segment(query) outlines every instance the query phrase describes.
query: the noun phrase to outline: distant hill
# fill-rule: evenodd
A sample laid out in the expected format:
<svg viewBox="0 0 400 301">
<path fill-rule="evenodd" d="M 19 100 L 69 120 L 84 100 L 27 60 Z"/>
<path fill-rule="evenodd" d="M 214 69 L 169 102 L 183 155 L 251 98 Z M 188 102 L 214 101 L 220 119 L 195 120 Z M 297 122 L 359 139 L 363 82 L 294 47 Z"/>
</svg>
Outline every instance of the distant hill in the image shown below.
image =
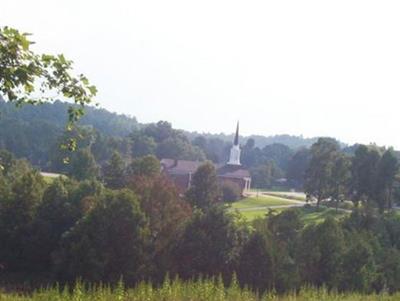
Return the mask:
<svg viewBox="0 0 400 301">
<path fill-rule="evenodd" d="M 297 149 L 303 147 L 309 147 L 318 140 L 318 137 L 309 138 L 305 138 L 302 136 L 296 136 L 284 134 L 282 135 L 266 136 L 256 135 L 244 136 L 240 136 L 241 144 L 245 144 L 249 138 L 253 138 L 255 141 L 255 146 L 262 148 L 268 145 L 277 143 L 279 144 L 283 144 L 293 149 Z M 234 135 L 232 134 L 223 134 L 225 133 L 216 134 L 206 133 L 190 132 L 184 131 L 190 140 L 192 140 L 199 136 L 202 136 L 208 139 L 220 139 L 227 142 L 232 142 Z"/>
<path fill-rule="evenodd" d="M 0 119 L 17 120 L 23 123 L 29 123 L 37 121 L 45 122 L 53 126 L 58 129 L 64 129 L 67 119 L 67 112 L 70 104 L 56 100 L 54 103 L 45 103 L 37 106 L 25 105 L 20 108 L 16 108 L 14 104 L 8 103 L 0 99 Z M 112 113 L 104 109 L 88 106 L 85 110 L 85 114 L 78 124 L 83 125 L 88 125 L 92 126 L 104 134 L 112 136 L 118 136 L 122 137 L 126 136 L 139 126 L 136 118 L 120 114 Z"/>
<path fill-rule="evenodd" d="M 0 125 L 4 126 L 4 122 L 10 122 L 18 128 L 32 127 L 33 122 L 35 127 L 39 122 L 43 126 L 47 125 L 53 127 L 53 131 L 61 132 L 66 124 L 67 116 L 67 111 L 70 104 L 61 101 L 57 101 L 36 106 L 26 105 L 17 109 L 14 104 L 8 103 L 0 99 Z M 86 113 L 79 123 L 81 125 L 90 125 L 103 134 L 111 136 L 125 137 L 134 130 L 146 125 L 138 123 L 135 117 L 110 112 L 104 109 L 93 107 L 86 107 Z M 305 138 L 301 136 L 284 135 L 265 136 L 259 135 L 241 136 L 242 144 L 249 138 L 254 138 L 256 146 L 261 148 L 267 145 L 277 143 L 283 144 L 293 149 L 297 149 L 301 147 L 309 147 L 319 138 Z M 206 138 L 217 138 L 230 143 L 233 139 L 233 134 L 217 134 L 193 132 L 184 131 L 185 134 L 191 141 L 198 136 L 203 136 Z M 2 144 L 2 138 L 0 134 L 0 147 Z"/>
<path fill-rule="evenodd" d="M 23 157 L 28 159 L 33 164 L 39 166 L 45 166 L 49 161 L 50 150 L 58 145 L 59 139 L 63 134 L 67 120 L 68 103 L 57 101 L 36 106 L 28 105 L 16 108 L 14 104 L 0 100 L 0 147 L 8 150 L 15 154 L 19 158 Z M 93 127 L 100 133 L 106 136 L 119 137 L 125 137 L 134 130 L 138 128 L 139 124 L 135 118 L 123 115 L 112 113 L 106 110 L 93 107 L 86 107 L 86 115 L 79 121 L 78 125 Z"/>
</svg>

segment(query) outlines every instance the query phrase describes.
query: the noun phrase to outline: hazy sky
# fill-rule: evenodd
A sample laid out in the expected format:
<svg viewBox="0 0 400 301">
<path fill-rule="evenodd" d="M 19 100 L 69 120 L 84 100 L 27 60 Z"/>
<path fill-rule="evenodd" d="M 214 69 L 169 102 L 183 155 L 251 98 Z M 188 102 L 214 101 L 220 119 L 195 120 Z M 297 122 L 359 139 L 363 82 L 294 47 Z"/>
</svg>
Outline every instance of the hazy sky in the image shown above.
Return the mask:
<svg viewBox="0 0 400 301">
<path fill-rule="evenodd" d="M 105 0 L 0 0 L 1 14 L 0 25 L 8 25 L 33 33 L 37 51 L 64 54 L 75 62 L 75 70 L 86 74 L 99 89 L 98 100 L 102 106 L 110 110 L 135 116 L 142 122 L 165 120 L 172 122 L 174 127 L 191 130 L 229 133 L 234 131 L 236 119 L 240 119 L 242 134 L 256 134 L 269 135 L 285 133 L 308 136 L 333 136 L 347 143 L 359 142 L 364 143 L 375 142 L 400 148 L 400 16 L 400 1 L 337 1 L 283 1 L 237 1 L 143 0 L 139 1 Z"/>
</svg>

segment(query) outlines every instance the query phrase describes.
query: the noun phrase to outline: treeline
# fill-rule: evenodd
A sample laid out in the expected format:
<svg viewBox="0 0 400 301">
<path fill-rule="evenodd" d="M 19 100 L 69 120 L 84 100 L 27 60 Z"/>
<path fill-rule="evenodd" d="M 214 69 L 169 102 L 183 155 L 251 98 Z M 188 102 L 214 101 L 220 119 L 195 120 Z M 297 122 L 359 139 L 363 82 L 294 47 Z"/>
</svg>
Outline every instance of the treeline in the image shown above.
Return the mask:
<svg viewBox="0 0 400 301">
<path fill-rule="evenodd" d="M 339 203 L 347 200 L 353 202 L 355 206 L 363 206 L 369 208 L 373 208 L 377 207 L 381 213 L 388 209 L 392 209 L 393 205 L 399 201 L 400 193 L 400 186 L 399 163 L 396 152 L 391 148 L 385 148 L 374 145 L 358 145 L 351 153 L 347 153 L 340 149 L 339 144 L 335 140 L 328 138 L 320 138 L 311 148 L 311 156 L 309 165 L 306 170 L 305 177 L 305 191 L 311 199 L 317 200 L 317 207 L 323 199 L 335 202 L 338 207 Z"/>
<path fill-rule="evenodd" d="M 125 159 L 147 155 L 154 155 L 160 158 L 171 158 L 187 160 L 209 160 L 222 165 L 227 162 L 233 139 L 230 135 L 214 135 L 191 133 L 173 129 L 170 123 L 162 121 L 154 124 L 139 124 L 135 118 L 111 113 L 105 110 L 91 107 L 86 108 L 84 117 L 80 120 L 74 132 L 64 132 L 67 119 L 68 104 L 58 101 L 37 106 L 24 106 L 17 109 L 14 104 L 6 103 L 0 99 L 0 148 L 9 150 L 19 158 L 26 158 L 35 166 L 45 171 L 59 172 L 70 174 L 74 172 L 64 165 L 65 158 L 72 160 L 76 157 L 76 161 L 81 162 L 80 157 L 92 157 L 98 170 L 110 159 L 114 151 L 118 151 Z M 285 135 L 270 137 L 257 136 L 246 138 L 242 136 L 242 162 L 245 167 L 249 168 L 252 174 L 254 187 L 270 188 L 278 184 L 277 180 L 285 177 L 289 179 L 287 186 L 300 188 L 303 183 L 304 169 L 307 164 L 309 157 L 308 149 L 301 146 L 309 146 L 316 139 L 307 139 Z M 79 149 L 85 152 L 70 156 L 67 151 L 60 150 L 60 144 L 73 137 L 78 143 Z"/>
<path fill-rule="evenodd" d="M 221 276 L 224 283 L 228 283 L 235 272 L 241 286 L 246 286 L 254 290 L 283 292 L 295 290 L 305 285 L 348 291 L 372 292 L 377 291 L 398 291 L 400 283 L 400 219 L 395 211 L 382 214 L 364 205 L 342 221 L 329 218 L 319 224 L 304 225 L 297 209 L 291 209 L 276 215 L 272 213 L 250 225 L 242 219 L 238 213 L 230 213 L 220 202 L 220 191 L 216 181 L 215 166 L 206 162 L 193 176 L 191 187 L 184 197 L 179 196 L 174 186 L 161 174 L 158 161 L 153 155 L 135 159 L 128 165 L 116 155 L 106 163 L 101 182 L 95 179 L 79 181 L 68 178 L 57 178 L 50 184 L 24 160 L 18 160 L 3 150 L 0 155 L 2 168 L 0 175 L 0 274 L 3 281 L 30 279 L 43 285 L 53 281 L 70 282 L 78 278 L 91 282 L 116 283 L 122 277 L 129 287 L 143 280 L 150 280 L 156 284 L 162 282 L 167 273 L 187 280 L 199 277 Z"/>
</svg>

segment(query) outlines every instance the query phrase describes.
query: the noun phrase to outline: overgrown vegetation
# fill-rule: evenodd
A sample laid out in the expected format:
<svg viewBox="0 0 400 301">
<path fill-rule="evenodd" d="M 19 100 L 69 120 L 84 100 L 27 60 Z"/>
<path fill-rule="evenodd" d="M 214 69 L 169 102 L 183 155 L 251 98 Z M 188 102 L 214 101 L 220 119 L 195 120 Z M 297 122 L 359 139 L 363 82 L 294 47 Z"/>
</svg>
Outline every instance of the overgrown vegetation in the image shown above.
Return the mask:
<svg viewBox="0 0 400 301">
<path fill-rule="evenodd" d="M 383 301 L 394 301 L 400 298 L 399 294 L 390 295 L 386 293 L 374 294 L 344 293 L 340 293 L 322 288 L 303 287 L 299 291 L 280 295 L 273 292 L 262 294 L 253 291 L 246 288 L 240 288 L 237 282 L 233 282 L 227 287 L 225 287 L 221 278 L 190 281 L 183 281 L 176 279 L 172 281 L 167 279 L 160 287 L 156 287 L 148 283 L 141 283 L 132 289 L 126 289 L 121 281 L 117 286 L 112 287 L 105 285 L 94 285 L 88 287 L 79 282 L 72 287 L 72 290 L 56 288 L 43 289 L 27 295 L 9 293 L 9 294 L 0 293 L 0 300 L 9 301 L 35 301 L 48 300 L 71 301 L 90 301 L 94 300 L 105 301 L 157 301 L 161 300 L 168 301 L 184 301 L 188 300 L 201 301 L 323 301 L 374 301 L 378 300 Z"/>
</svg>

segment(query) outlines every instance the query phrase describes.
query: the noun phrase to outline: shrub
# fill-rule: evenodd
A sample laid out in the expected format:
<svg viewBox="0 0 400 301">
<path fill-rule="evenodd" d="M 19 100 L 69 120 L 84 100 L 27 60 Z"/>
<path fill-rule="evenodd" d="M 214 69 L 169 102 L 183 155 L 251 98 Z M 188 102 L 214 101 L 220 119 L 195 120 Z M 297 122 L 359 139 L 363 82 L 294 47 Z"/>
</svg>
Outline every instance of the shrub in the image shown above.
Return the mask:
<svg viewBox="0 0 400 301">
<path fill-rule="evenodd" d="M 223 201 L 226 202 L 233 202 L 239 200 L 241 197 L 241 191 L 240 186 L 234 183 L 227 182 L 222 184 L 221 188 Z"/>
</svg>

